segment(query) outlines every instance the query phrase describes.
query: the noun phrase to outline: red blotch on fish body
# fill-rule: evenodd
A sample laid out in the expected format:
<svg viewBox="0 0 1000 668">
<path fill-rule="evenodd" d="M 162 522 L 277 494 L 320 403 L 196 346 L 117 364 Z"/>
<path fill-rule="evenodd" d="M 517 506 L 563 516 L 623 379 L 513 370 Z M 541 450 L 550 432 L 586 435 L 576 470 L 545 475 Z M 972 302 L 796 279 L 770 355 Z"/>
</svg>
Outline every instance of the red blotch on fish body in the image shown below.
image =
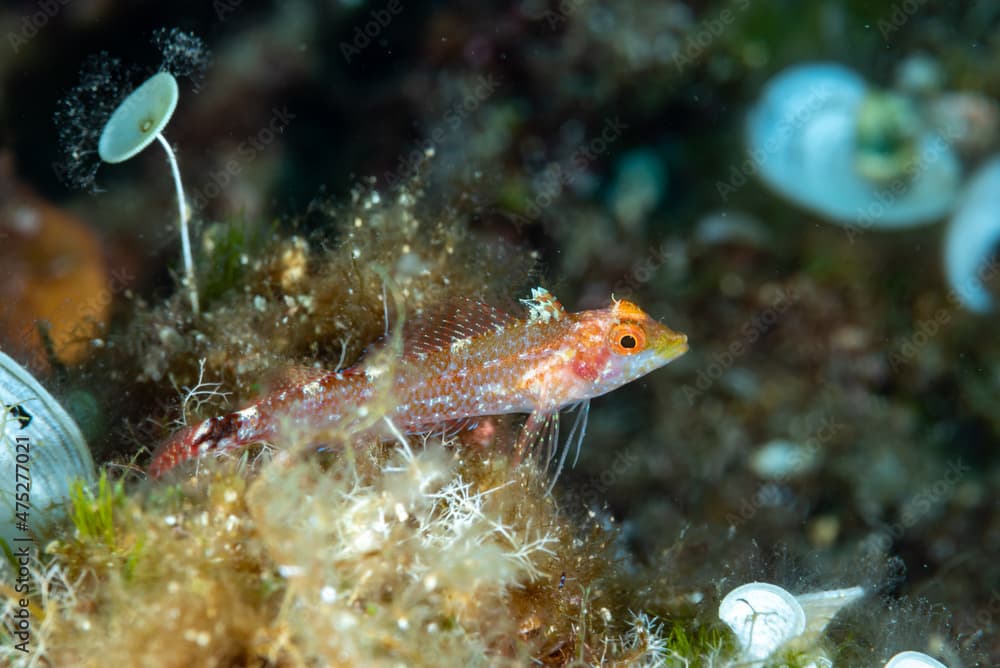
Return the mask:
<svg viewBox="0 0 1000 668">
<path fill-rule="evenodd" d="M 600 368 L 596 360 L 592 358 L 589 359 L 578 356 L 573 362 L 572 367 L 574 374 L 581 379 L 592 382 L 596 380 L 600 374 Z"/>
</svg>

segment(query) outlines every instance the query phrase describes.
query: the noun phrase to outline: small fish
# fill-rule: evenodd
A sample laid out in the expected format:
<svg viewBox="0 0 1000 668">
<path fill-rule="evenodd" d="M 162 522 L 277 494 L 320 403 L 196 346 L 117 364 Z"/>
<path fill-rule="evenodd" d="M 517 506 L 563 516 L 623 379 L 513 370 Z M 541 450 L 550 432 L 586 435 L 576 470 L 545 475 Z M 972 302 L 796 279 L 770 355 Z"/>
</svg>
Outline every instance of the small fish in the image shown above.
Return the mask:
<svg viewBox="0 0 1000 668">
<path fill-rule="evenodd" d="M 605 394 L 664 365 L 688 351 L 687 337 L 662 325 L 629 301 L 615 299 L 607 308 L 570 313 L 546 290 L 538 287 L 523 301 L 528 317 L 518 318 L 478 301 L 468 300 L 445 316 L 427 317 L 406 331 L 403 352 L 391 384 L 395 405 L 387 417 L 402 433 L 452 433 L 473 427 L 478 417 L 525 412 L 529 415 L 518 437 L 515 450 L 518 459 L 538 442 L 546 442 L 551 455 L 559 443 L 559 411 L 576 407 L 577 415 L 556 470 L 557 476 L 575 439 L 577 454 L 585 431 L 590 399 Z M 318 432 L 340 421 L 353 419 L 376 394 L 378 381 L 386 367 L 365 361 L 340 372 L 298 367 L 288 371 L 272 390 L 238 412 L 210 418 L 171 437 L 154 454 L 148 473 L 155 479 L 186 460 L 275 439 L 281 425 L 303 425 Z"/>
</svg>

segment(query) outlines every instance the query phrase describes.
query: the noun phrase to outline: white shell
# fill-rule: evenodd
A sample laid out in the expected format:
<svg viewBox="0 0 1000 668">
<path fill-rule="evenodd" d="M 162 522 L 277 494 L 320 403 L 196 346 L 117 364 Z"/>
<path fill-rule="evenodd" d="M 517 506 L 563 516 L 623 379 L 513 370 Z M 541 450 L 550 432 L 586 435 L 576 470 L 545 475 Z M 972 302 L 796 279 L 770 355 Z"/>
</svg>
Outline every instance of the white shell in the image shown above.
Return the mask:
<svg viewBox="0 0 1000 668">
<path fill-rule="evenodd" d="M 179 94 L 177 80 L 169 73 L 164 71 L 153 75 L 126 97 L 112 114 L 105 126 L 99 139 L 98 152 L 101 159 L 109 163 L 119 163 L 127 160 L 140 152 L 150 144 L 168 123 L 177 105 Z"/>
<path fill-rule="evenodd" d="M 895 655 L 885 664 L 884 668 L 947 668 L 946 665 L 921 652 L 911 651 L 905 651 Z"/>
<path fill-rule="evenodd" d="M 913 180 L 900 193 L 881 188 L 861 177 L 855 168 L 856 124 L 858 110 L 869 89 L 865 81 L 850 69 L 831 63 L 811 63 L 791 67 L 780 73 L 768 83 L 760 100 L 750 112 L 747 124 L 747 141 L 750 158 L 761 179 L 785 198 L 836 223 L 863 228 L 895 228 L 929 223 L 945 215 L 953 204 L 960 184 L 961 170 L 960 163 L 946 142 L 930 131 L 921 136 L 917 150 L 919 157 Z"/>
<path fill-rule="evenodd" d="M 969 182 L 946 233 L 944 247 L 944 260 L 947 276 L 952 289 L 961 303 L 970 310 L 981 313 L 989 312 L 993 307 L 991 295 L 982 286 L 983 275 L 998 269 L 989 263 L 1000 240 L 1000 157 L 995 157 L 980 169 Z"/>
<path fill-rule="evenodd" d="M 12 547 L 16 546 L 15 539 L 25 539 L 33 536 L 44 536 L 51 523 L 62 516 L 72 480 L 78 477 L 89 483 L 95 480 L 94 465 L 91 454 L 76 423 L 31 374 L 6 354 L 0 352 L 0 431 L 0 469 L 5 473 L 0 488 L 0 536 Z M 26 490 L 16 484 L 30 474 L 30 509 L 27 516 L 28 533 L 18 530 L 14 512 L 24 509 L 17 506 L 17 494 Z M 22 450 L 18 448 L 19 439 L 27 439 L 27 463 Z M 12 412 L 13 407 L 20 407 L 21 413 Z"/>
<path fill-rule="evenodd" d="M 867 593 L 861 585 L 848 588 L 822 591 L 799 595 L 796 599 L 802 607 L 807 619 L 805 634 L 818 635 L 823 632 L 831 620 L 838 614 L 840 610 L 863 597 Z"/>
<path fill-rule="evenodd" d="M 733 630 L 743 650 L 743 659 L 751 662 L 764 660 L 788 641 L 798 636 L 804 631 L 806 623 L 805 613 L 796 598 L 782 588 L 769 583 L 755 582 L 737 587 L 727 594 L 719 605 L 719 618 Z"/>
</svg>

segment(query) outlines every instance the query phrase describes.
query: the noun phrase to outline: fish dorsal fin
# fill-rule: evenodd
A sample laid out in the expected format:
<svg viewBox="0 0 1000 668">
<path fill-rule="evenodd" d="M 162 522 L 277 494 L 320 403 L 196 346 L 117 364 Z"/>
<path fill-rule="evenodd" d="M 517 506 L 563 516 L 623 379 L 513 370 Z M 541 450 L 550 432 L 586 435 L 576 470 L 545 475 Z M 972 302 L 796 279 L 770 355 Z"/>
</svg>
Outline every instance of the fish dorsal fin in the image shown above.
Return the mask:
<svg viewBox="0 0 1000 668">
<path fill-rule="evenodd" d="M 565 310 L 559 301 L 547 290 L 540 287 L 532 289 L 530 298 L 519 300 L 529 309 L 529 316 L 528 320 L 529 324 L 538 323 L 546 323 L 552 321 L 558 321 L 566 314 Z"/>
<path fill-rule="evenodd" d="M 419 358 L 449 348 L 461 348 L 465 342 L 475 337 L 495 333 L 505 328 L 515 319 L 504 311 L 483 302 L 468 297 L 447 306 L 435 308 L 427 311 L 407 324 L 404 329 L 404 356 Z"/>
</svg>

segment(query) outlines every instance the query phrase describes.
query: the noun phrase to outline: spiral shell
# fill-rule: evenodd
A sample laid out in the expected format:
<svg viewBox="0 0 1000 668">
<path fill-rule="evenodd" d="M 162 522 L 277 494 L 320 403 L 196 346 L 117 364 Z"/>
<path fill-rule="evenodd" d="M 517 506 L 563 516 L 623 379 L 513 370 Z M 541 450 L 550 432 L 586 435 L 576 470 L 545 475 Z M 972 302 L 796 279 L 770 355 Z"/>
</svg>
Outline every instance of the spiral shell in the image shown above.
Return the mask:
<svg viewBox="0 0 1000 668">
<path fill-rule="evenodd" d="M 77 424 L 25 368 L 0 351 L 0 402 L 3 413 L 0 422 L 0 469 L 3 473 L 0 483 L 0 514 L 3 518 L 0 528 L 0 537 L 12 545 L 15 538 L 44 537 L 51 529 L 53 523 L 65 515 L 65 505 L 73 479 L 79 478 L 90 484 L 95 478 L 93 459 Z M 24 499 L 30 499 L 30 506 L 25 515 L 17 516 L 16 512 L 25 512 Z"/>
</svg>

